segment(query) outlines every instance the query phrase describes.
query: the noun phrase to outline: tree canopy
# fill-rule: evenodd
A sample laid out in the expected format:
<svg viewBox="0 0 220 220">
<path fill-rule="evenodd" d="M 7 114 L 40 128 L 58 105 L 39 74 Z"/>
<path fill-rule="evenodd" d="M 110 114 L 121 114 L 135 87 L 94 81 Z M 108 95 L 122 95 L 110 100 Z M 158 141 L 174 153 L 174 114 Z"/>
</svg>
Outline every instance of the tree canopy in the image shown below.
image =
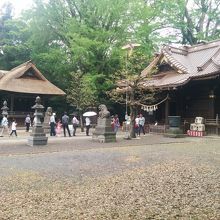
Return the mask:
<svg viewBox="0 0 220 220">
<path fill-rule="evenodd" d="M 164 43 L 178 43 L 194 45 L 203 40 L 213 40 L 219 38 L 220 17 L 219 0 L 213 0 L 110 0 L 34 0 L 34 4 L 32 8 L 26 11 L 18 18 L 13 18 L 12 13 L 12 4 L 5 4 L 1 10 L 0 19 L 0 69 L 10 69 L 30 59 L 34 61 L 42 73 L 51 81 L 66 91 L 71 85 L 73 79 L 73 75 L 79 72 L 83 75 L 79 80 L 89 80 L 96 96 L 96 102 L 110 105 L 114 104 L 107 97 L 106 92 L 114 88 L 117 78 L 117 73 L 123 70 L 125 66 L 125 58 L 122 46 L 128 43 L 140 43 L 142 52 L 146 57 L 145 66 L 148 66 L 148 61 L 152 54 L 159 49 L 159 46 Z M 136 74 L 139 74 L 140 68 L 138 68 Z"/>
</svg>

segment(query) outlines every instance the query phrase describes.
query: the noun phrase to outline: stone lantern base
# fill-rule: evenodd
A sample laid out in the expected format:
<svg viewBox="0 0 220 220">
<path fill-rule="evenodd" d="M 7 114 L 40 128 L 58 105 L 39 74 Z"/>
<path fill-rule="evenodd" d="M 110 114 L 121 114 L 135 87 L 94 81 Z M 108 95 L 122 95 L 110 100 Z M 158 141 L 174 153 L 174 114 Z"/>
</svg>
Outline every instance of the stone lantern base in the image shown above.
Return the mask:
<svg viewBox="0 0 220 220">
<path fill-rule="evenodd" d="M 48 137 L 32 137 L 32 136 L 28 138 L 28 145 L 31 146 L 38 146 L 47 145 L 48 139 Z"/>
<path fill-rule="evenodd" d="M 47 145 L 48 140 L 48 136 L 47 138 L 45 132 L 44 134 L 44 129 L 41 127 L 33 127 L 32 133 L 30 137 L 28 137 L 28 145 L 31 146 L 36 146 Z"/>
</svg>

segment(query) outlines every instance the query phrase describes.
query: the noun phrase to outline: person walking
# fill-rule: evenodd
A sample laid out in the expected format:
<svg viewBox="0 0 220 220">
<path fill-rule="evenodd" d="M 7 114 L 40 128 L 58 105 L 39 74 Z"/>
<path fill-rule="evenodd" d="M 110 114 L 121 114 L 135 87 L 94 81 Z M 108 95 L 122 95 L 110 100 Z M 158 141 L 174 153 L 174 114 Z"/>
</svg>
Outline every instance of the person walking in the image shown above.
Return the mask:
<svg viewBox="0 0 220 220">
<path fill-rule="evenodd" d="M 31 125 L 31 119 L 29 114 L 28 114 L 25 119 L 26 132 L 29 132 L 29 129 Z"/>
<path fill-rule="evenodd" d="M 15 119 L 13 119 L 11 129 L 12 130 L 10 134 L 11 137 L 13 134 L 14 133 L 17 138 L 17 134 L 16 129 L 17 124 Z"/>
<path fill-rule="evenodd" d="M 50 136 L 56 136 L 55 125 L 56 127 L 55 115 L 57 114 L 53 113 L 50 117 L 49 123 L 50 125 Z"/>
<path fill-rule="evenodd" d="M 145 136 L 145 128 L 144 127 L 145 123 L 145 119 L 142 114 L 140 114 L 139 121 L 139 127 L 138 134 L 140 137 L 141 130 Z"/>
<path fill-rule="evenodd" d="M 86 132 L 86 136 L 89 136 L 89 132 L 91 121 L 89 117 L 87 117 L 85 118 Z"/>
<path fill-rule="evenodd" d="M 138 135 L 139 135 L 139 115 L 137 115 L 135 119 L 134 130 L 135 128 L 135 134 Z"/>
<path fill-rule="evenodd" d="M 62 124 L 64 133 L 64 137 L 66 137 L 66 128 L 67 130 L 70 138 L 71 136 L 68 124 L 69 122 L 69 117 L 65 111 L 64 114 L 62 117 Z"/>
<path fill-rule="evenodd" d="M 2 129 L 0 135 L 0 137 L 3 137 L 3 134 L 5 130 L 7 130 L 7 134 L 9 134 L 8 122 L 7 115 L 3 115 L 2 122 L 1 120 Z"/>
<path fill-rule="evenodd" d="M 76 134 L 76 131 L 77 127 L 79 124 L 79 122 L 75 115 L 74 115 L 72 120 L 73 128 L 73 136 L 77 135 Z"/>
<path fill-rule="evenodd" d="M 114 131 L 116 134 L 118 130 L 120 126 L 120 124 L 119 119 L 117 113 L 114 117 Z"/>
</svg>

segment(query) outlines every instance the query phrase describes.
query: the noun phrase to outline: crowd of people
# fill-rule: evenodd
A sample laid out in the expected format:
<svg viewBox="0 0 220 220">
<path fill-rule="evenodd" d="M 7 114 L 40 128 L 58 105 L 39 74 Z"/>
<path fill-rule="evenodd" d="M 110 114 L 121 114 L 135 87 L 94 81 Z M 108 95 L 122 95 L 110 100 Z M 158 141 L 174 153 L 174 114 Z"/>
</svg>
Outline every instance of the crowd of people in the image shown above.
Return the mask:
<svg viewBox="0 0 220 220">
<path fill-rule="evenodd" d="M 56 120 L 56 114 L 54 113 L 50 116 L 49 121 L 50 132 L 50 136 L 61 136 L 62 131 L 63 129 L 63 133 L 64 137 L 69 136 L 69 137 L 74 136 L 76 136 L 77 127 L 80 125 L 79 121 L 75 114 L 70 121 L 70 117 L 67 114 L 67 112 L 64 112 L 63 117 L 62 115 L 61 119 Z M 0 133 L 1 137 L 5 131 L 11 136 L 14 134 L 17 138 L 17 133 L 16 129 L 17 123 L 15 119 L 13 119 L 11 125 L 11 129 L 9 129 L 9 123 L 7 117 L 7 115 L 4 115 L 1 122 L 2 129 Z M 145 120 L 144 115 L 140 114 L 136 116 L 135 120 L 134 129 L 137 136 L 140 136 L 142 132 L 144 136 L 145 134 Z M 117 133 L 120 127 L 120 123 L 119 118 L 117 114 L 111 116 L 111 121 L 112 131 L 116 133 Z M 85 117 L 84 120 L 84 124 L 86 129 L 85 134 L 86 132 L 86 136 L 89 136 L 89 132 L 91 125 L 91 121 L 90 117 Z M 26 128 L 26 132 L 29 132 L 32 125 L 31 118 L 29 114 L 28 114 L 25 119 L 24 123 Z M 130 127 L 130 118 L 127 114 L 125 117 L 125 126 L 129 125 Z M 36 123 L 34 118 L 33 122 L 33 126 Z M 72 128 L 71 130 L 69 126 L 71 124 Z"/>
</svg>

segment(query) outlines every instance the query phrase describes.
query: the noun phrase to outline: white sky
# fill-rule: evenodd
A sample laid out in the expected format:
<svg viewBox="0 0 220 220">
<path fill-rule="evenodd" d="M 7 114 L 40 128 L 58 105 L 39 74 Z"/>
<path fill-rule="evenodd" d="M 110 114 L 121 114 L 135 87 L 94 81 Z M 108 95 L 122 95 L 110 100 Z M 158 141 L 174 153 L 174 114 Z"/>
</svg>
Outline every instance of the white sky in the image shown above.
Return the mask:
<svg viewBox="0 0 220 220">
<path fill-rule="evenodd" d="M 33 3 L 33 1 L 31 0 L 0 0 L 0 9 L 2 5 L 6 2 L 11 2 L 14 8 L 14 14 L 16 17 L 19 16 L 19 15 L 23 9 L 27 9 L 30 8 Z"/>
</svg>

